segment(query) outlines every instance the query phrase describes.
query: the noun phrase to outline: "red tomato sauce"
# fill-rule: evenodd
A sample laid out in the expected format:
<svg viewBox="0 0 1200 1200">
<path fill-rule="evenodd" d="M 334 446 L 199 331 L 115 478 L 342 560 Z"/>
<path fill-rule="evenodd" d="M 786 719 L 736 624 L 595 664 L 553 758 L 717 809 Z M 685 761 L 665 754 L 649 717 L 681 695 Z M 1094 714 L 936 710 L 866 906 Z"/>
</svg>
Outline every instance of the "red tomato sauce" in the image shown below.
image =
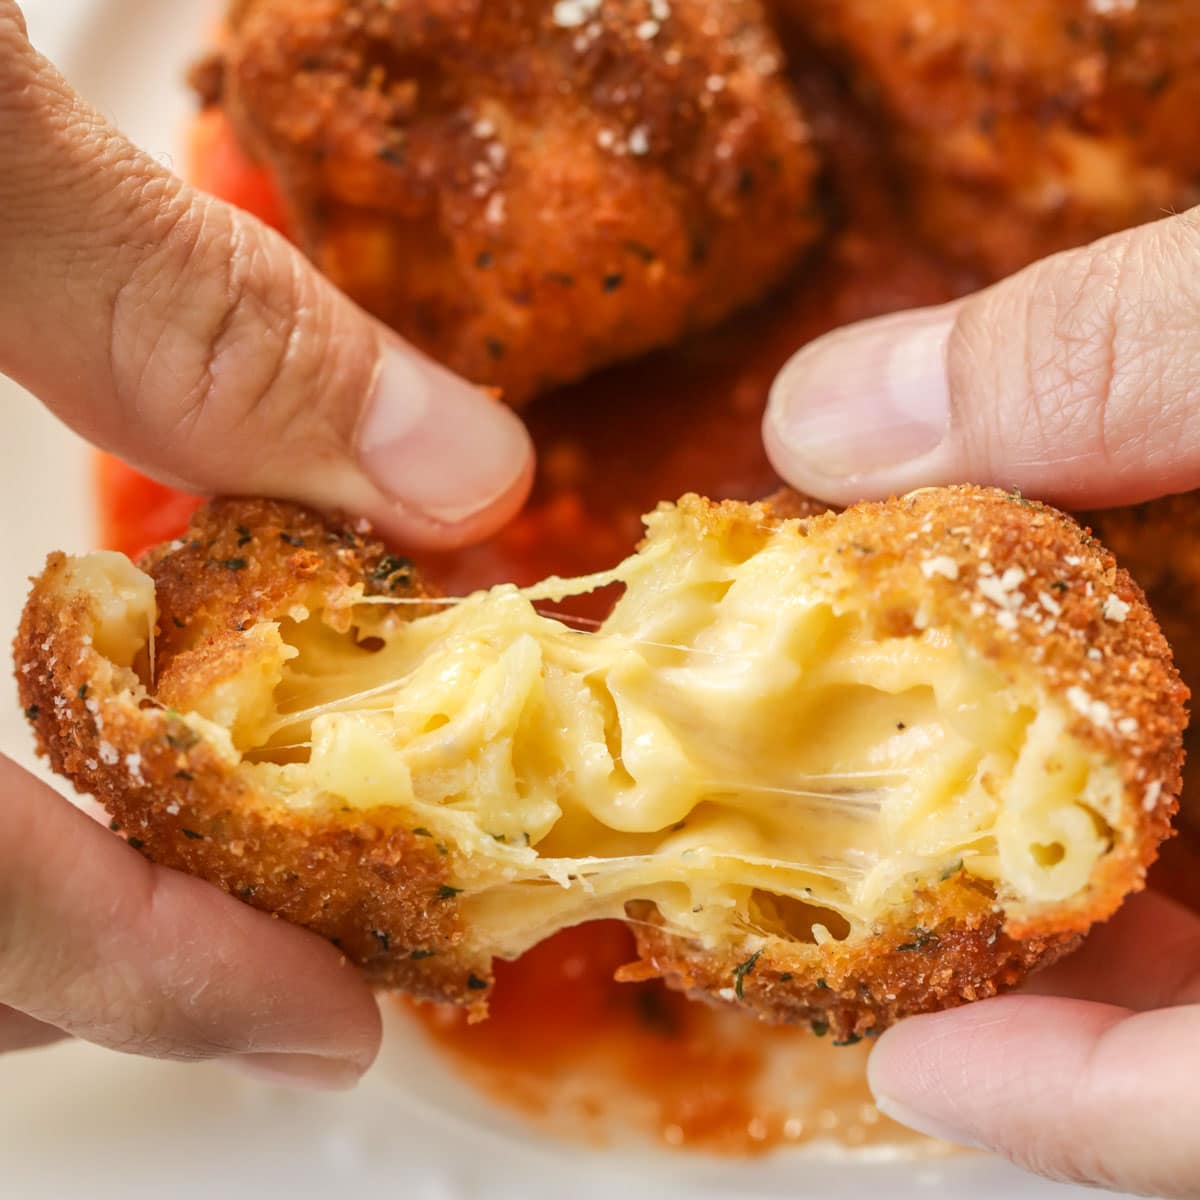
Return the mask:
<svg viewBox="0 0 1200 1200">
<path fill-rule="evenodd" d="M 855 124 L 825 134 L 837 151 L 832 162 L 850 202 L 841 229 L 791 285 L 767 303 L 691 343 L 606 372 L 540 400 L 525 412 L 540 461 L 533 495 L 524 513 L 487 544 L 423 562 L 437 584 L 456 594 L 504 580 L 527 584 L 551 572 L 565 575 L 607 568 L 631 551 L 640 535 L 640 516 L 660 500 L 694 490 L 713 497 L 757 498 L 778 486 L 761 446 L 760 421 L 771 378 L 795 348 L 835 326 L 894 309 L 943 301 L 975 283 L 914 244 L 898 221 L 893 196 L 876 175 L 872 149 Z M 602 1136 L 614 1114 L 665 1143 L 730 1153 L 751 1153 L 816 1137 L 915 1145 L 918 1139 L 879 1117 L 864 1083 L 865 1046 L 835 1049 L 805 1033 L 766 1026 L 683 999 L 656 982 L 616 984 L 613 971 L 635 958 L 631 934 L 619 923 L 601 922 L 561 932 L 512 963 L 499 963 L 489 1021 L 469 1027 L 457 1011 L 414 1005 L 416 1015 L 467 1075 L 496 1097 L 550 1123 Z M 198 500 L 145 480 L 131 469 L 104 458 L 98 476 L 103 544 L 132 553 L 180 533 Z M 196 130 L 194 177 L 203 187 L 283 228 L 283 205 L 268 174 L 244 158 L 223 115 L 210 109 Z M 600 616 L 611 599 L 599 595 L 573 603 L 578 615 Z"/>
</svg>

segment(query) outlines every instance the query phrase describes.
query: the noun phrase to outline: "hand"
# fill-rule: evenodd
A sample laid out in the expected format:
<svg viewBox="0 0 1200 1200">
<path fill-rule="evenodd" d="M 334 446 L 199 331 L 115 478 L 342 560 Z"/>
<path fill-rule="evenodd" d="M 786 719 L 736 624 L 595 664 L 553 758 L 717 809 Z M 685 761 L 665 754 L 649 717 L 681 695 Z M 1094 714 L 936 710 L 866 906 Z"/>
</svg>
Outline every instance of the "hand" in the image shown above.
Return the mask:
<svg viewBox="0 0 1200 1200">
<path fill-rule="evenodd" d="M 111 129 L 28 44 L 20 11 L 11 0 L 0 0 L 0 370 L 20 381 L 79 433 L 164 481 L 199 491 L 267 494 L 366 514 L 382 532 L 412 545 L 445 547 L 482 537 L 510 517 L 524 500 L 533 471 L 529 437 L 511 412 L 405 346 L 329 286 L 282 240 L 251 219 L 192 191 Z M 330 944 L 247 907 L 202 882 L 156 867 L 11 763 L 0 761 L 0 1051 L 39 1044 L 69 1033 L 119 1050 L 182 1059 L 236 1056 L 261 1072 L 325 1086 L 349 1085 L 370 1064 L 381 1036 L 378 1010 L 367 987 Z"/>
<path fill-rule="evenodd" d="M 1200 487 L 1200 209 L 1041 262 L 976 296 L 939 308 L 889 317 L 840 330 L 798 352 L 775 383 L 765 423 L 768 450 L 777 469 L 793 486 L 837 503 L 884 496 L 931 484 L 966 481 L 1012 487 L 1075 509 L 1101 508 Z M 1200 1148 L 1193 1139 L 1193 1106 L 1200 1103 L 1200 917 L 1158 896 L 1136 897 L 1075 956 L 1035 981 L 1042 995 L 1008 996 L 904 1022 L 882 1036 L 870 1059 L 870 1082 L 881 1109 L 909 1126 L 958 1142 L 990 1148 L 1041 1174 L 1158 1196 L 1200 1196 Z"/>
</svg>

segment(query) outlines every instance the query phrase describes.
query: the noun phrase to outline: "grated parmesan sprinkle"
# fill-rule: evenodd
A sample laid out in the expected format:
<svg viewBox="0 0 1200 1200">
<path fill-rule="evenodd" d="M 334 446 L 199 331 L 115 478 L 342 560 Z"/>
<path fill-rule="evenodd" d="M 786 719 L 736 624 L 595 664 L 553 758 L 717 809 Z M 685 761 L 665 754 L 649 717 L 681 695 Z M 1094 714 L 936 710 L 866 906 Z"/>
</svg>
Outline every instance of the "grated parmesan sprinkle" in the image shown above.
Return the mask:
<svg viewBox="0 0 1200 1200">
<path fill-rule="evenodd" d="M 920 566 L 923 574 L 927 579 L 939 575 L 951 581 L 957 580 L 959 573 L 958 563 L 950 556 L 938 556 L 923 561 Z"/>
<path fill-rule="evenodd" d="M 581 27 L 591 18 L 599 14 L 602 0 L 558 0 L 552 11 L 552 21 L 556 26 L 567 29 Z"/>
<path fill-rule="evenodd" d="M 1042 591 L 1038 593 L 1037 599 L 1044 609 L 1053 616 L 1057 616 L 1061 615 L 1062 609 L 1061 605 L 1047 592 Z"/>
<path fill-rule="evenodd" d="M 1112 593 L 1106 598 L 1102 612 L 1104 619 L 1119 623 L 1124 621 L 1131 608 L 1130 604 L 1120 599 L 1116 594 Z"/>
<path fill-rule="evenodd" d="M 1071 707 L 1101 728 L 1111 728 L 1113 723 L 1111 709 L 1105 702 L 1093 699 L 1084 689 L 1076 685 L 1067 689 L 1066 698 Z"/>
</svg>

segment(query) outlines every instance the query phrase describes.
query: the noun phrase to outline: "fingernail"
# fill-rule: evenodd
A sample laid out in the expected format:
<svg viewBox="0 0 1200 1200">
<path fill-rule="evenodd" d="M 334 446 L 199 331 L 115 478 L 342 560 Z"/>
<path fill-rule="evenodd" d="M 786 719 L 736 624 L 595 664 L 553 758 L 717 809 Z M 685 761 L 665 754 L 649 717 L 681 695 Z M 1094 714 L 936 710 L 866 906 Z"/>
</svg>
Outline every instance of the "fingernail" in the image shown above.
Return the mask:
<svg viewBox="0 0 1200 1200">
<path fill-rule="evenodd" d="M 773 439 L 800 472 L 821 478 L 836 479 L 858 478 L 924 458 L 944 442 L 949 428 L 950 407 L 945 354 L 955 312 L 950 305 L 882 318 L 840 330 L 811 344 L 792 358 L 774 384 L 767 418 Z"/>
<path fill-rule="evenodd" d="M 881 1113 L 900 1124 L 921 1134 L 964 1147 L 979 1149 L 985 1148 L 974 1137 L 941 1116 L 919 1111 L 902 1102 L 887 1096 L 876 1094 L 874 1098 L 875 1105 Z"/>
<path fill-rule="evenodd" d="M 374 395 L 359 433 L 360 461 L 376 485 L 409 511 L 443 524 L 460 524 L 485 511 L 512 491 L 525 476 L 531 453 L 529 438 L 520 420 L 506 407 L 408 347 L 387 343 Z"/>
<path fill-rule="evenodd" d="M 299 1087 L 311 1090 L 334 1091 L 351 1089 L 359 1082 L 362 1072 L 360 1067 L 347 1060 L 295 1053 L 257 1053 L 224 1060 L 242 1074 L 262 1082 L 289 1087 Z"/>
</svg>

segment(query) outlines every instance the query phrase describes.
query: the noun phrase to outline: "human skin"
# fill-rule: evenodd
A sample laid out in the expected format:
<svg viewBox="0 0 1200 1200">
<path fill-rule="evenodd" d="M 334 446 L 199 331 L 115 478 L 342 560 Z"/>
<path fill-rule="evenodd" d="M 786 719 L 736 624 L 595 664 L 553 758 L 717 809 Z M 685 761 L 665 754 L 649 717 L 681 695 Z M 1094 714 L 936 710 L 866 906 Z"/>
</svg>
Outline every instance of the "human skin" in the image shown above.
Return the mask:
<svg viewBox="0 0 1200 1200">
<path fill-rule="evenodd" d="M 802 349 L 778 376 L 763 429 L 772 462 L 790 484 L 832 502 L 845 503 L 953 480 L 999 484 L 1079 510 L 1126 504 L 1200 487 L 1200 210 L 1193 210 L 1039 262 L 978 295 L 933 309 L 900 314 L 842 329 Z M 882 1036 L 870 1059 L 870 1084 L 882 1110 L 912 1127 L 965 1144 L 987 1147 L 1043 1175 L 1159 1197 L 1200 1196 L 1200 1153 L 1190 1132 L 1200 1084 L 1200 916 L 1152 893 L 1133 900 L 1074 957 L 1039 979 L 1039 995 L 1010 996 L 904 1022 Z"/>
<path fill-rule="evenodd" d="M 482 538 L 513 516 L 527 494 L 533 467 L 529 436 L 509 410 L 420 355 L 346 300 L 281 239 L 253 219 L 193 191 L 128 142 L 79 98 L 28 42 L 21 12 L 12 0 L 0 0 L 0 371 L 22 384 L 74 430 L 162 481 L 195 491 L 268 494 L 367 516 L 381 533 L 415 547 L 447 548 Z M 379 1012 L 368 988 L 326 941 L 250 909 L 197 880 L 154 866 L 8 760 L 0 760 L 0 1053 L 73 1035 L 119 1050 L 174 1059 L 234 1058 L 257 1073 L 323 1087 L 350 1086 L 375 1057 L 380 1034 Z"/>
<path fill-rule="evenodd" d="M 262 492 L 367 513 L 383 531 L 417 545 L 448 546 L 486 535 L 518 508 L 532 473 L 527 438 L 507 412 L 405 348 L 351 306 L 260 225 L 190 191 L 112 131 L 28 46 L 17 5 L 0 0 L 0 281 L 22 280 L 0 289 L 0 365 L 82 434 L 168 482 L 206 491 Z M 839 502 L 962 477 L 1010 486 L 1081 508 L 1128 502 L 1200 484 L 1200 427 L 1189 382 L 1200 379 L 1200 285 L 1187 266 L 1200 256 L 1200 222 L 1188 214 L 1047 262 L 965 303 L 842 331 L 804 351 L 777 384 L 765 435 L 776 465 L 797 486 Z M 12 764 L 0 765 L 0 1051 L 74 1035 L 126 1051 L 180 1059 L 230 1057 L 266 1073 L 327 1087 L 351 1084 L 376 1054 L 380 1018 L 368 991 L 325 942 L 250 910 L 202 883 L 154 867 Z M 1174 1196 L 1200 1193 L 1200 1168 L 1187 1117 L 1196 1101 L 1200 919 L 1151 895 L 1133 902 L 1047 983 L 1067 995 L 1009 997 L 904 1023 L 882 1038 L 872 1059 L 872 1084 L 885 1110 L 919 1127 L 992 1148 L 1047 1174 Z"/>
</svg>

